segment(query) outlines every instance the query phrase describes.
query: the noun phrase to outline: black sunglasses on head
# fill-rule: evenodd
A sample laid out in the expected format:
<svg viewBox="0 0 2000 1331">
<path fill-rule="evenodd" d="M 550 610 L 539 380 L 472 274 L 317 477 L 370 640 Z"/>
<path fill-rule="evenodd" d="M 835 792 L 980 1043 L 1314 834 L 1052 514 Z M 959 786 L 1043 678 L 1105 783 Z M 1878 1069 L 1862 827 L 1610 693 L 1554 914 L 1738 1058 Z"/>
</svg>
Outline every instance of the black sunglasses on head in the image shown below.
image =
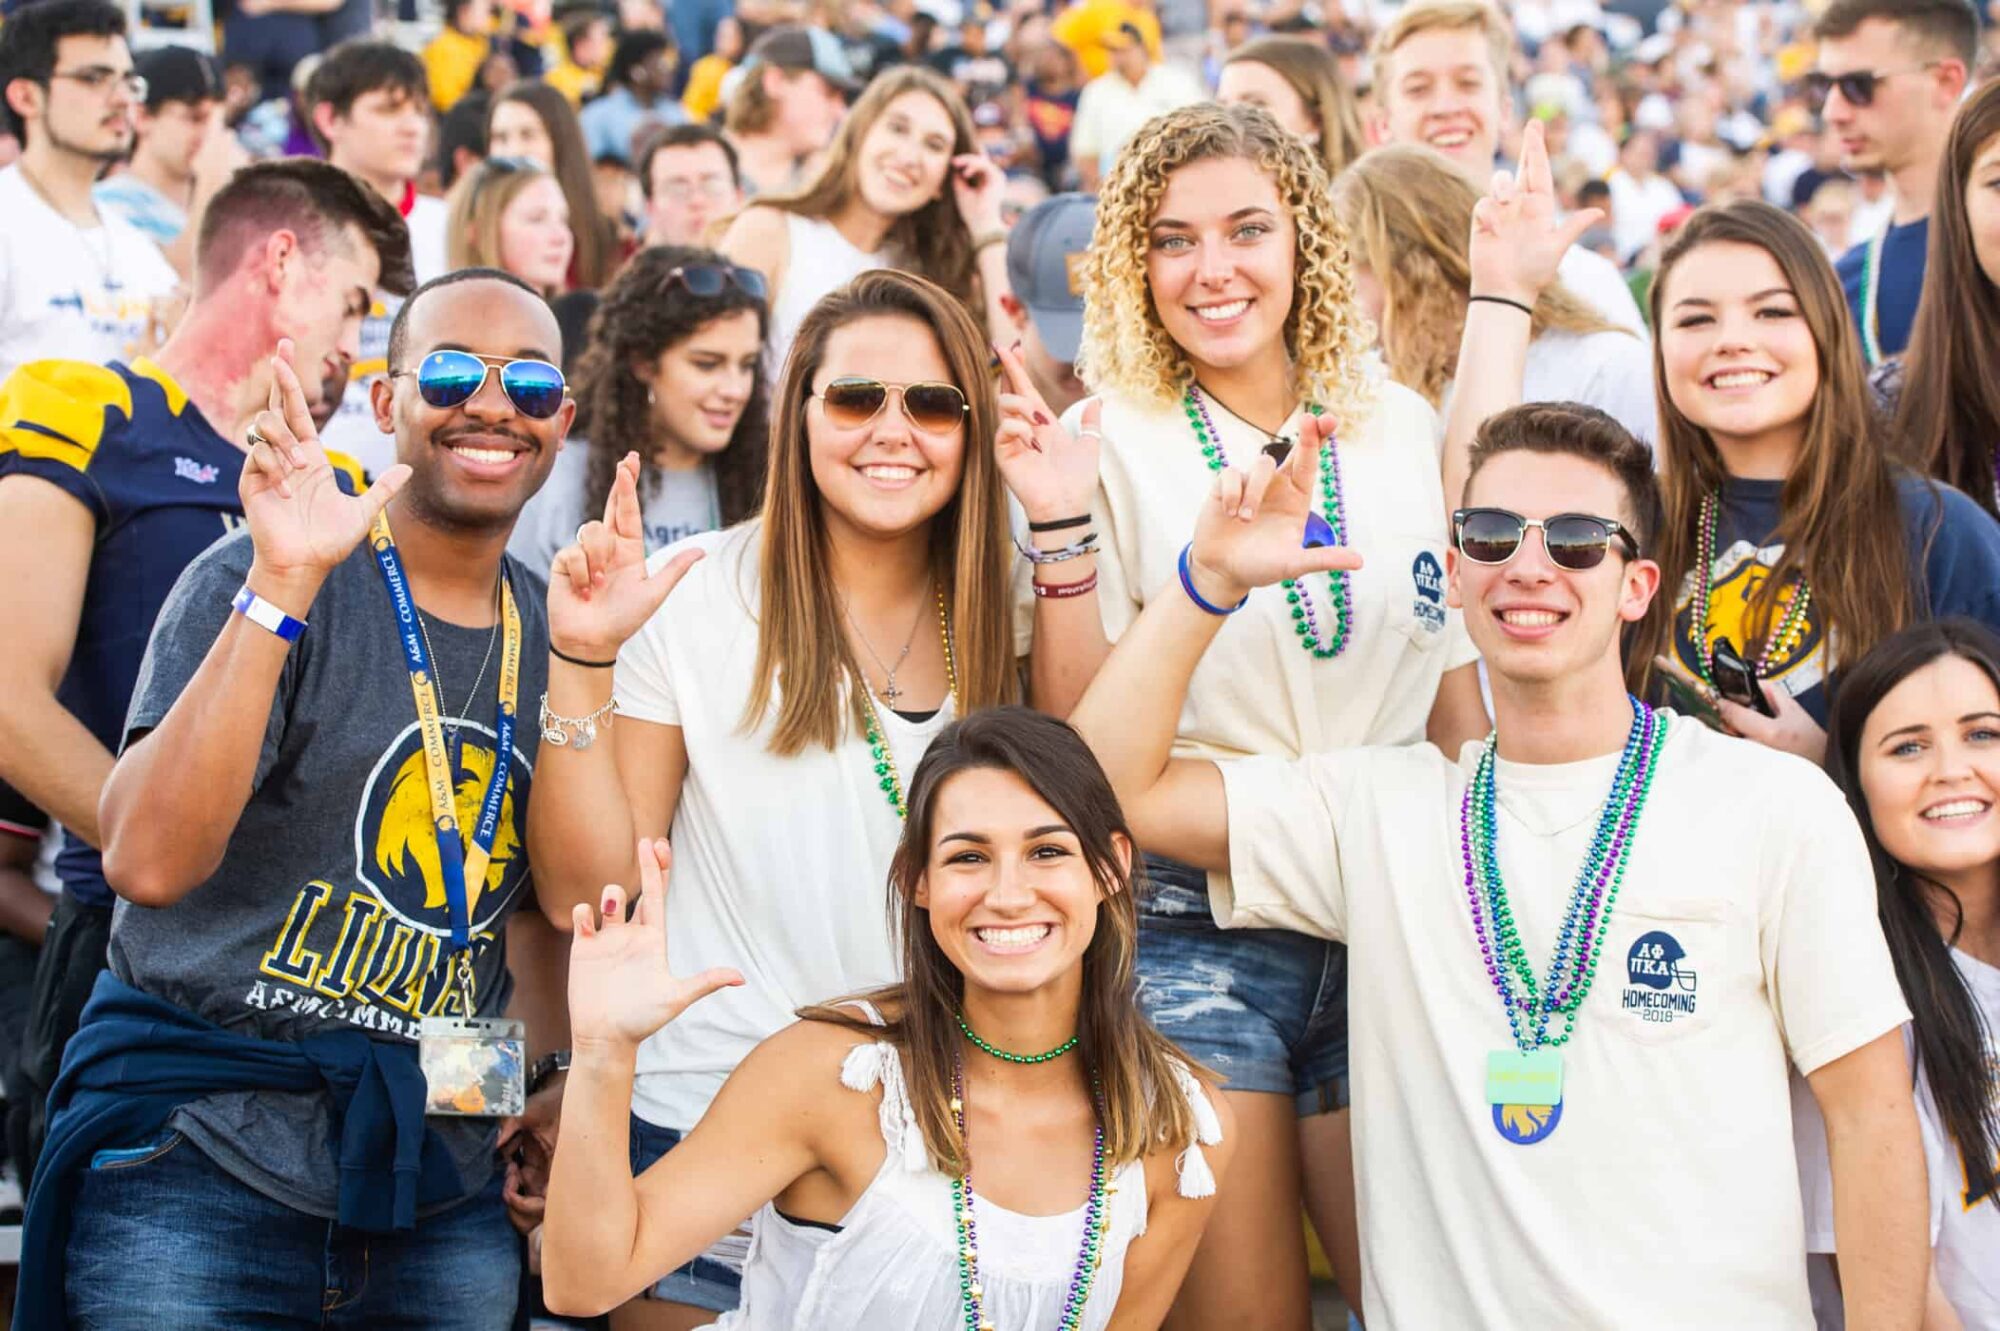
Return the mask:
<svg viewBox="0 0 2000 1331">
<path fill-rule="evenodd" d="M 1641 557 L 1636 537 L 1619 522 L 1586 514 L 1566 513 L 1543 519 L 1528 519 L 1504 508 L 1461 508 L 1452 515 L 1454 543 L 1465 559 L 1481 565 L 1504 565 L 1518 553 L 1530 528 L 1539 528 L 1551 563 L 1570 571 L 1585 571 L 1597 567 L 1605 558 L 1613 538 L 1620 540 L 1629 560 Z"/>
<path fill-rule="evenodd" d="M 677 281 L 697 298 L 713 298 L 721 295 L 727 286 L 733 284 L 752 297 L 761 300 L 767 297 L 768 285 L 764 275 L 757 270 L 741 266 L 700 263 L 677 267 L 666 276 L 669 282 Z"/>
</svg>

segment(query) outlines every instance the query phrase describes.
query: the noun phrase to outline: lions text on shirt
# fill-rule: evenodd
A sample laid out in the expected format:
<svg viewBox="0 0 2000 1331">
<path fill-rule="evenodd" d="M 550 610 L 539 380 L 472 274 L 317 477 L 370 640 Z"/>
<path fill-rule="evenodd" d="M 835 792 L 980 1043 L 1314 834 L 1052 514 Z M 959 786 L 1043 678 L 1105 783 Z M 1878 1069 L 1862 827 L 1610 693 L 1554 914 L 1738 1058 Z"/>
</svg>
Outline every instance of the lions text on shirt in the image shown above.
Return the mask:
<svg viewBox="0 0 2000 1331">
<path fill-rule="evenodd" d="M 0 485 L 13 476 L 33 476 L 55 486 L 90 512 L 96 537 L 73 644 L 56 697 L 109 750 L 116 753 L 150 631 L 176 579 L 194 558 L 242 522 L 237 490 L 245 453 L 217 433 L 179 385 L 156 364 L 143 357 L 129 365 L 39 360 L 20 367 L 0 385 Z M 69 836 L 56 859 L 66 890 L 88 904 L 108 907 L 113 901 L 96 848 Z M 337 454 L 332 460 L 351 485 L 360 480 L 359 468 Z"/>
<path fill-rule="evenodd" d="M 1945 1123 L 1929 1080 L 1919 1065 L 1915 1099 L 1923 1131 L 1929 1176 L 1934 1267 L 1939 1286 L 1967 1331 L 2000 1331 L 2000 1191 L 1973 1192 L 1966 1161 Z M 1795 1083 L 1796 1139 L 1804 1197 L 1808 1253 L 1835 1254 L 1832 1182 L 1824 1123 L 1807 1088 Z M 1987 1059 L 1994 1107 L 2000 1107 L 2000 969 L 1954 948 L 1951 955 L 1983 1019 L 1988 1040 Z M 1815 1255 L 1811 1272 L 1820 1331 L 1844 1331 L 1844 1311 L 1830 1265 Z M 1905 1028 L 1913 1066 L 1917 1064 L 1909 1029 Z"/>
<path fill-rule="evenodd" d="M 351 364 L 344 396 L 321 436 L 326 446 L 346 452 L 357 460 L 371 478 L 395 463 L 395 438 L 378 430 L 371 405 L 371 385 L 386 375 L 389 334 L 404 299 L 378 291 L 361 328 L 359 357 Z M 409 228 L 416 281 L 420 284 L 446 272 L 445 229 L 447 208 L 443 201 L 426 195 L 415 195 L 405 220 Z"/>
<path fill-rule="evenodd" d="M 1364 567 L 1349 575 L 1352 611 L 1347 646 L 1339 657 L 1320 661 L 1301 648 L 1283 588 L 1258 589 L 1244 610 L 1229 619 L 1195 672 L 1177 730 L 1176 755 L 1221 758 L 1263 754 L 1297 755 L 1353 745 L 1407 743 L 1422 738 L 1442 673 L 1476 659 L 1457 612 L 1445 605 L 1446 522 L 1434 440 L 1436 415 L 1409 389 L 1383 380 L 1375 386 L 1367 420 L 1337 441 L 1350 544 L 1364 555 Z M 1106 633 L 1116 640 L 1163 589 L 1178 597 L 1177 560 L 1215 483 L 1180 405 L 1154 408 L 1107 396 L 1103 405 L 1099 492 L 1093 509 L 1100 537 L 1099 602 Z M 1233 465 L 1250 465 L 1270 438 L 1209 399 L 1209 416 Z M 1035 601 L 1023 563 L 1014 587 L 1017 656 L 1029 652 Z M 1308 584 L 1328 631 L 1326 579 L 1315 576 Z M 1280 436 L 1297 440 L 1303 414 L 1284 423 Z M 1080 429 L 1082 403 L 1064 417 L 1068 429 Z"/>
<path fill-rule="evenodd" d="M 891 982 L 900 968 L 887 923 L 887 871 L 903 827 L 878 784 L 868 743 L 859 733 L 847 733 L 831 751 L 814 745 L 785 758 L 769 752 L 770 720 L 743 726 L 758 648 L 761 522 L 754 520 L 659 551 L 649 562 L 653 570 L 690 545 L 706 552 L 618 657 L 615 690 L 622 720 L 679 727 L 688 761 L 671 830 L 675 859 L 667 917 L 669 961 L 678 975 L 722 965 L 739 969 L 747 983 L 706 998 L 645 1042 L 639 1053 L 634 1111 L 650 1122 L 684 1131 L 693 1128 L 730 1072 L 755 1045 L 794 1020 L 795 1009 Z M 882 705 L 877 709 L 897 769 L 906 779 L 955 711 L 949 701 L 933 718 L 913 723 Z"/>
<path fill-rule="evenodd" d="M 180 281 L 156 244 L 110 209 L 100 209 L 101 226 L 85 229 L 58 212 L 41 197 L 17 164 L 0 171 L 0 333 L 0 378 L 29 359 L 61 359 L 100 363 L 129 356 L 146 333 L 156 299 L 168 296 Z"/>
<path fill-rule="evenodd" d="M 1455 766 L 1430 745 L 1345 750 L 1291 762 L 1265 757 L 1221 764 L 1229 816 L 1230 875 L 1211 874 L 1211 907 L 1224 925 L 1289 928 L 1349 942 L 1355 1137 L 1365 1284 L 1371 1328 L 1640 1327 L 1670 1308 L 1681 1326 L 1770 1330 L 1811 1327 L 1787 1066 L 1809 1073 L 1896 1028 L 1908 1016 L 1876 918 L 1873 872 L 1857 826 L 1836 787 L 1805 761 L 1673 718 L 1606 932 L 1594 983 L 1563 1052 L 1563 1098 L 1553 1113 L 1487 1102 L 1486 1056 L 1513 1046 L 1504 1010 L 1480 958 L 1466 898 L 1459 835 L 1461 800 L 1480 747 Z M 1546 966 L 1619 755 L 1557 766 L 1497 763 L 1498 854 L 1523 944 L 1537 968 Z"/>
</svg>

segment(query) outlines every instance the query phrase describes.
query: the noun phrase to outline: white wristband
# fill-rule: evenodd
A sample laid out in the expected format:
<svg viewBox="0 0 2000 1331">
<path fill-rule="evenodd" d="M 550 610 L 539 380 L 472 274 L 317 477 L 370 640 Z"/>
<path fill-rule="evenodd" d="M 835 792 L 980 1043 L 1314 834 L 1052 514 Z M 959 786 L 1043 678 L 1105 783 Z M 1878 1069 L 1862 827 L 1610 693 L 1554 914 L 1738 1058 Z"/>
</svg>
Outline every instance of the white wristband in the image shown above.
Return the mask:
<svg viewBox="0 0 2000 1331">
<path fill-rule="evenodd" d="M 307 627 L 306 622 L 291 616 L 275 605 L 259 596 L 246 584 L 238 592 L 232 603 L 232 608 L 252 623 L 289 642 L 295 642 Z"/>
</svg>

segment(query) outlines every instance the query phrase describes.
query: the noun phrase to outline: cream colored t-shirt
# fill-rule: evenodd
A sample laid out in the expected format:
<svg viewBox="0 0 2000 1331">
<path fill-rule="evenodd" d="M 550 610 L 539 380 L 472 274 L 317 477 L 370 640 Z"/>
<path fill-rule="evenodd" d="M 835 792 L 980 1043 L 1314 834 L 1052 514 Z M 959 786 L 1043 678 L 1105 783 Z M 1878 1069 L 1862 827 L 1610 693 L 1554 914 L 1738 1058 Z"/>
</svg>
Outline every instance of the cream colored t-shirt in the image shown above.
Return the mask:
<svg viewBox="0 0 2000 1331">
<path fill-rule="evenodd" d="M 1457 611 L 1445 607 L 1444 565 L 1447 531 L 1431 407 L 1408 388 L 1382 381 L 1369 420 L 1337 443 L 1350 542 L 1366 565 L 1350 575 L 1351 625 L 1347 647 L 1339 657 L 1321 660 L 1302 649 L 1282 587 L 1261 588 L 1223 627 L 1193 676 L 1177 730 L 1176 756 L 1222 759 L 1270 753 L 1289 757 L 1366 744 L 1403 744 L 1422 739 L 1442 673 L 1477 659 Z M 1215 482 L 1180 406 L 1159 410 L 1107 397 L 1103 408 L 1099 490 L 1094 510 L 1100 540 L 1098 597 L 1106 633 L 1115 641 L 1158 594 L 1181 596 L 1176 565 Z M 1210 400 L 1210 415 L 1232 465 L 1250 465 L 1269 439 Z M 1028 654 L 1035 601 L 1024 561 L 1015 582 L 1017 654 Z M 1308 580 L 1323 634 L 1333 623 L 1324 575 Z M 1279 433 L 1296 441 L 1302 415 L 1295 415 Z M 1080 429 L 1082 403 L 1064 417 L 1070 431 Z"/>
<path fill-rule="evenodd" d="M 1595 981 L 1564 1051 L 1564 1099 L 1553 1125 L 1488 1105 L 1484 1077 L 1488 1052 L 1512 1047 L 1508 1024 L 1474 942 L 1460 849 L 1460 802 L 1480 747 L 1455 766 L 1430 745 L 1224 763 L 1232 878 L 1211 882 L 1211 907 L 1224 925 L 1280 927 L 1348 941 L 1356 1167 L 1370 1330 L 1684 1327 L 1775 1330 L 1811 1328 L 1788 1071 L 1810 1072 L 1897 1027 L 1908 1016 L 1876 918 L 1873 873 L 1857 826 L 1835 786 L 1805 761 L 1674 719 L 1608 926 Z M 1498 763 L 1498 851 L 1524 947 L 1543 970 L 1618 760 L 1616 754 L 1560 767 Z"/>
<path fill-rule="evenodd" d="M 724 531 L 696 536 L 651 556 L 654 570 L 689 545 L 707 552 L 618 655 L 614 690 L 623 718 L 680 727 L 689 762 L 670 834 L 675 858 L 667 901 L 668 958 L 676 975 L 722 966 L 738 969 L 747 982 L 700 1001 L 640 1046 L 634 1090 L 634 1110 L 647 1121 L 685 1132 L 696 1124 L 727 1077 L 754 1046 L 794 1020 L 795 1009 L 893 982 L 901 970 L 889 923 L 888 869 L 903 827 L 878 783 L 866 737 L 850 733 L 831 751 L 814 746 L 786 758 L 769 752 L 770 720 L 746 731 L 741 725 L 754 675 L 758 635 L 761 523 L 754 520 Z M 930 742 L 955 716 L 949 701 L 934 717 L 915 723 L 884 707 L 877 710 L 897 768 L 907 784 Z"/>
</svg>

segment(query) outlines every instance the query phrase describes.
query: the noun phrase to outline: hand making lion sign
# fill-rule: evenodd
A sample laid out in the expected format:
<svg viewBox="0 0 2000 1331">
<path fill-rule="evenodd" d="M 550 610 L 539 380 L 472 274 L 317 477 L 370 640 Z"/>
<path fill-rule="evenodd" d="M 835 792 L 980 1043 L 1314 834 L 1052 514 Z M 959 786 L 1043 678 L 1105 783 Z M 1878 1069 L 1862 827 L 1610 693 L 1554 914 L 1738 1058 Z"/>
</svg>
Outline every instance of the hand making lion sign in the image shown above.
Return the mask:
<svg viewBox="0 0 2000 1331">
<path fill-rule="evenodd" d="M 410 465 L 391 465 L 362 495 L 347 494 L 319 439 L 304 390 L 292 365 L 293 343 L 281 338 L 272 361 L 273 370 L 269 406 L 254 417 L 246 433 L 249 454 L 238 486 L 253 544 L 256 570 L 273 582 L 273 599 L 293 614 L 302 614 L 305 606 L 280 599 L 287 589 L 310 597 L 329 570 L 346 558 L 367 534 L 372 521 L 411 477 Z"/>
<path fill-rule="evenodd" d="M 658 570 L 648 574 L 644 523 L 637 489 L 640 461 L 636 451 L 621 458 L 601 519 L 585 523 L 578 531 L 575 543 L 557 553 L 550 570 L 548 612 L 551 640 L 557 650 L 585 660 L 610 660 L 659 608 L 681 578 L 704 553 L 696 548 L 683 551 Z"/>
<path fill-rule="evenodd" d="M 1541 123 L 1532 120 L 1525 131 L 1517 172 L 1495 171 L 1486 195 L 1475 204 L 1469 251 L 1470 289 L 1475 295 L 1501 297 L 1533 306 L 1545 289 L 1557 280 L 1563 257 L 1587 230 L 1603 221 L 1603 211 L 1590 207 L 1562 217 Z"/>
<path fill-rule="evenodd" d="M 995 435 L 996 458 L 1004 480 L 1030 522 L 1048 522 L 1090 513 L 1095 498 L 1099 468 L 1101 403 L 1093 397 L 1085 406 L 1080 429 L 1074 436 L 1063 427 L 1034 384 L 1017 347 L 996 349 L 1006 380 L 1006 389 L 996 397 L 1001 421 Z"/>
<path fill-rule="evenodd" d="M 1266 450 L 1249 469 L 1231 467 L 1220 473 L 1198 520 L 1190 554 L 1190 569 L 1211 601 L 1233 606 L 1253 589 L 1314 573 L 1359 569 L 1362 557 L 1346 545 L 1304 545 L 1313 496 L 1317 494 L 1321 452 L 1337 427 L 1330 417 L 1307 417 L 1302 424 L 1299 441 L 1282 463 Z"/>
</svg>

